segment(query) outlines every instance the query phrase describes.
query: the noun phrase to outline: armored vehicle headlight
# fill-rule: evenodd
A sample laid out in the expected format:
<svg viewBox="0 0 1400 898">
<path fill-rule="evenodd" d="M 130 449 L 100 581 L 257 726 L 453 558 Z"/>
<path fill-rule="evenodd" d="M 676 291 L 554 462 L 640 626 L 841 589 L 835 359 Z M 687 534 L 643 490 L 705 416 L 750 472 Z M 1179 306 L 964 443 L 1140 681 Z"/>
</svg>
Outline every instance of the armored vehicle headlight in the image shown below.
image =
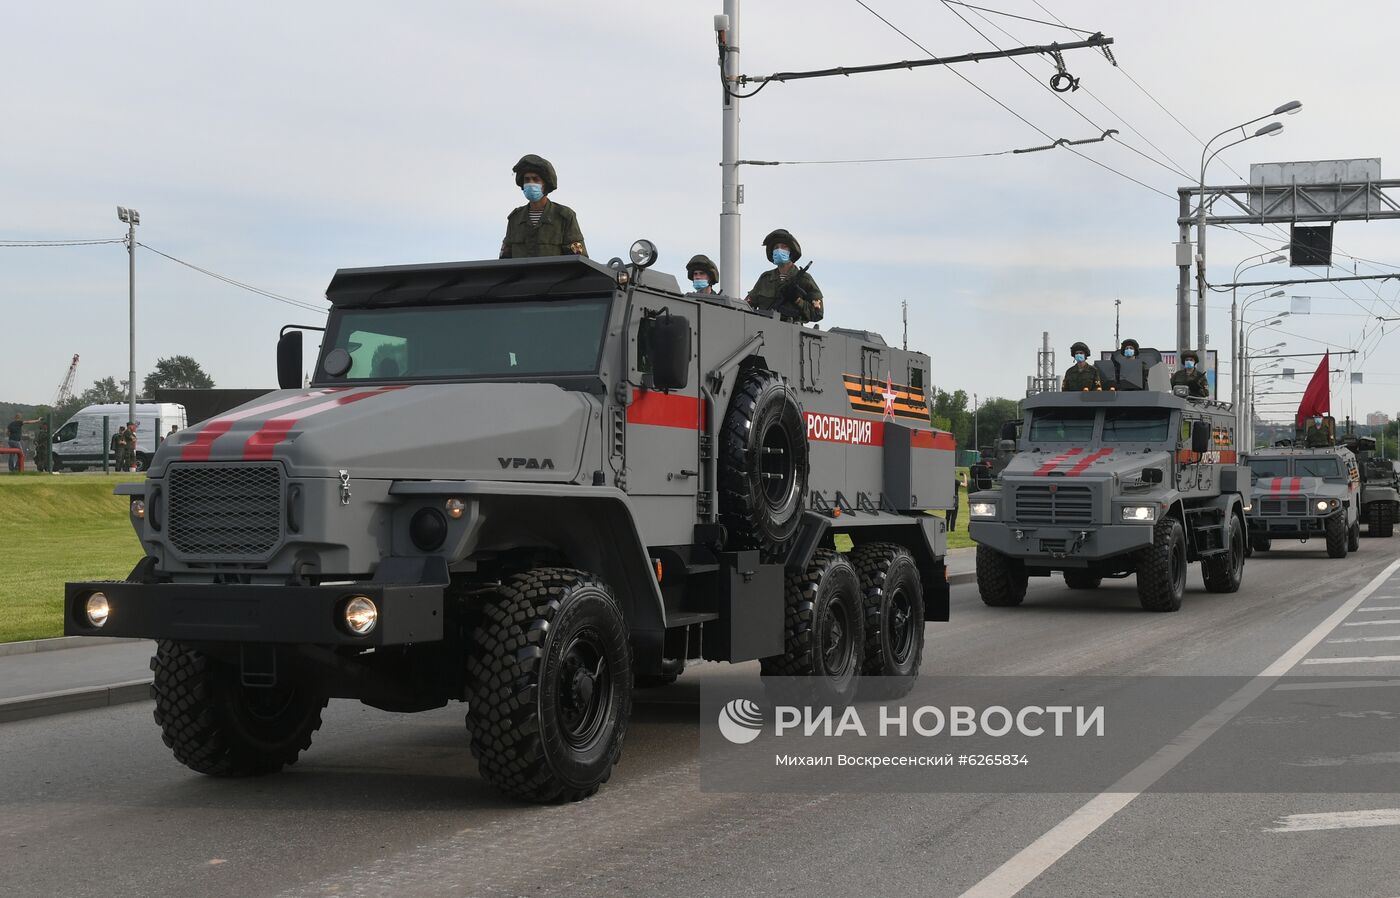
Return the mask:
<svg viewBox="0 0 1400 898">
<path fill-rule="evenodd" d="M 986 518 L 995 517 L 996 513 L 996 503 L 992 502 L 974 502 L 970 504 L 969 511 L 971 517 L 984 517 Z"/>
<path fill-rule="evenodd" d="M 374 602 L 366 596 L 353 596 L 345 604 L 343 614 L 345 626 L 353 635 L 362 636 L 371 633 L 377 624 L 378 610 Z"/>
<path fill-rule="evenodd" d="M 1324 499 L 1319 499 L 1315 505 L 1317 511 L 1322 512 L 1338 508 L 1340 504 L 1339 500 L 1335 499 L 1328 500 Z"/>
<path fill-rule="evenodd" d="M 1125 505 L 1122 509 L 1122 520 L 1126 522 L 1155 522 L 1158 510 L 1156 505 Z"/>
<path fill-rule="evenodd" d="M 447 532 L 447 522 L 442 513 L 435 508 L 423 508 L 416 512 L 410 520 L 409 530 L 412 541 L 421 551 L 432 551 L 438 549 L 445 540 Z"/>
<path fill-rule="evenodd" d="M 455 520 L 462 518 L 466 506 L 462 500 L 457 498 L 450 498 L 445 501 L 445 506 L 448 516 Z"/>
<path fill-rule="evenodd" d="M 94 592 L 87 597 L 84 609 L 87 621 L 91 626 L 99 628 L 105 624 L 110 614 L 109 601 L 103 592 Z"/>
<path fill-rule="evenodd" d="M 656 246 L 648 239 L 639 239 L 630 246 L 629 255 L 632 263 L 640 268 L 647 268 L 656 262 L 658 254 Z"/>
<path fill-rule="evenodd" d="M 144 519 L 146 515 L 146 509 L 145 502 L 140 499 L 133 499 L 130 504 L 130 512 L 132 516 L 137 519 Z"/>
</svg>

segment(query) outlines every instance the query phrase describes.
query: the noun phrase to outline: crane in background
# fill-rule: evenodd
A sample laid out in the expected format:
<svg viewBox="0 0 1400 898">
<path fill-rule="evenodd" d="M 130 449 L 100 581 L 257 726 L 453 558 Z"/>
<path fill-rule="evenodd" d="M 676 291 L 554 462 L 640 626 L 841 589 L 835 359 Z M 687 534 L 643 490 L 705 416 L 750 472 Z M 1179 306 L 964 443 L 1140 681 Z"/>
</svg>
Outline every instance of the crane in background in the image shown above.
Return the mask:
<svg viewBox="0 0 1400 898">
<path fill-rule="evenodd" d="M 58 408 L 72 399 L 76 373 L 79 361 L 79 354 L 74 354 L 65 376 L 51 404 L 51 408 Z"/>
</svg>

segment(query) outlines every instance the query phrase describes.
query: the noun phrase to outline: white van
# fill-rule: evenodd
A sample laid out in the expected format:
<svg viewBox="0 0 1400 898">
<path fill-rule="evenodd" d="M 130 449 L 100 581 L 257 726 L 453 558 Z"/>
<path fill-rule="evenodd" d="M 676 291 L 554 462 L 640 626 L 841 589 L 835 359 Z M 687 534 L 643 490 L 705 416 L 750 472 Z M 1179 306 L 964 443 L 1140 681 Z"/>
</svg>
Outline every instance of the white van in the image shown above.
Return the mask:
<svg viewBox="0 0 1400 898">
<path fill-rule="evenodd" d="M 101 467 L 106 445 L 103 439 L 103 418 L 108 420 L 108 439 L 129 420 L 129 406 L 125 403 L 88 405 L 53 433 L 52 442 L 54 470 L 84 470 L 89 467 Z M 174 425 L 182 430 L 186 427 L 186 413 L 183 405 L 172 403 L 139 403 L 135 406 L 137 427 L 137 466 L 144 471 L 157 447 L 157 433 L 162 441 Z"/>
</svg>

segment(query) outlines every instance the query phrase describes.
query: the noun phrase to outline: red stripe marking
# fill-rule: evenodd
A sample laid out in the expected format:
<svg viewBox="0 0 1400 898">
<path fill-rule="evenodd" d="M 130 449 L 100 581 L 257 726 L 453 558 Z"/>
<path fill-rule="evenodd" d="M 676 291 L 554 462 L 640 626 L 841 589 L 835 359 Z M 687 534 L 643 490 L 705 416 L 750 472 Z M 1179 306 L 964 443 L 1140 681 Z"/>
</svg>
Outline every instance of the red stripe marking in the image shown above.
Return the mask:
<svg viewBox="0 0 1400 898">
<path fill-rule="evenodd" d="M 210 457 L 213 443 L 221 436 L 229 431 L 234 423 L 277 409 L 283 408 L 324 395 L 349 389 L 337 387 L 300 394 L 238 410 L 210 420 L 194 432 L 194 438 L 182 448 L 180 458 L 184 461 L 207 461 Z"/>
<path fill-rule="evenodd" d="M 406 388 L 403 386 L 382 387 L 342 396 L 300 410 L 294 415 L 269 419 L 249 437 L 244 446 L 242 459 L 247 460 L 271 461 L 276 446 L 282 442 L 294 426 L 307 418 L 328 410 L 364 399 Z"/>
<path fill-rule="evenodd" d="M 209 459 L 213 443 L 233 426 L 233 420 L 216 420 L 208 423 L 196 433 L 194 439 L 183 447 L 180 457 L 182 461 L 205 461 Z"/>
<path fill-rule="evenodd" d="M 1274 477 L 1271 482 L 1269 491 L 1272 493 L 1279 493 L 1282 489 L 1283 478 L 1279 477 Z"/>
<path fill-rule="evenodd" d="M 1290 483 L 1290 492 L 1296 493 L 1301 492 L 1301 478 L 1295 476 Z"/>
<path fill-rule="evenodd" d="M 1113 453 L 1114 449 L 1110 448 L 1103 448 L 1096 451 L 1078 462 L 1068 470 L 1067 475 L 1072 477 L 1079 476 L 1092 464 L 1096 461 Z"/>
<path fill-rule="evenodd" d="M 634 389 L 631 404 L 627 407 L 626 419 L 629 424 L 637 424 L 697 430 L 703 426 L 703 404 L 699 398 L 655 391 L 643 391 Z"/>
<path fill-rule="evenodd" d="M 1083 448 L 1077 447 L 1071 449 L 1052 458 L 1034 472 L 1034 476 L 1046 476 L 1060 465 L 1074 456 L 1083 452 Z"/>
</svg>

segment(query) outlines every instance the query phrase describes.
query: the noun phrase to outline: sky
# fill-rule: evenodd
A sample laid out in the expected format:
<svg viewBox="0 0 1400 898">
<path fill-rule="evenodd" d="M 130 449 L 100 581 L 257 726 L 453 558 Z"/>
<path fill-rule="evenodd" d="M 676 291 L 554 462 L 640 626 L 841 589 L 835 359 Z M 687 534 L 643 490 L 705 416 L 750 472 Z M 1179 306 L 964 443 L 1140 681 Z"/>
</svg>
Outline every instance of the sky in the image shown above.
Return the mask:
<svg viewBox="0 0 1400 898">
<path fill-rule="evenodd" d="M 592 256 L 605 261 L 642 236 L 659 245 L 658 268 L 677 274 L 696 251 L 718 259 L 720 94 L 712 18 L 721 2 L 362 3 L 78 3 L 14 5 L 0 36 L 7 86 L 0 100 L 0 241 L 119 238 L 118 204 L 141 211 L 138 240 L 163 253 L 318 308 L 338 267 L 495 258 L 509 209 L 523 202 L 509 169 L 523 153 L 546 155 L 560 173 L 556 200 L 576 210 Z M 1349 3 L 1346 24 L 1304 2 L 1099 3 L 1062 0 L 983 0 L 979 5 L 1112 36 L 1117 69 L 1095 49 L 1064 54 L 1081 90 L 1056 96 L 1043 86 L 1055 69 L 1040 56 L 967 65 L 930 68 L 773 84 L 742 104 L 741 158 L 793 162 L 995 153 L 1120 130 L 1117 140 L 1030 154 L 903 162 L 744 166 L 742 281 L 750 284 L 764 268 L 761 236 L 779 226 L 794 232 L 826 297 L 826 324 L 874 330 L 899 343 L 901 301 L 909 302 L 909 346 L 930 353 L 935 386 L 989 396 L 1021 397 L 1045 331 L 1064 369 L 1070 343 L 1083 339 L 1097 352 L 1113 343 L 1115 300 L 1121 300 L 1122 334 L 1165 349 L 1175 341 L 1176 188 L 1197 180 L 1202 140 L 1295 98 L 1305 105 L 1278 136 L 1247 141 L 1215 158 L 1207 182 L 1242 183 L 1251 163 L 1380 156 L 1385 176 L 1400 176 L 1400 133 L 1388 113 L 1398 80 L 1383 63 L 1400 20 L 1400 5 L 1378 1 Z M 0 400 L 49 402 L 76 352 L 79 386 L 127 372 L 127 251 L 113 245 L 0 249 L 0 308 L 8 325 Z M 741 5 L 741 69 L 750 75 L 921 58 L 926 54 L 873 12 L 940 57 L 993 48 L 959 14 L 1001 47 L 1077 39 L 1061 28 L 923 0 L 747 0 Z M 138 379 L 162 356 L 192 354 L 222 387 L 273 387 L 278 328 L 324 317 L 217 281 L 142 249 L 137 251 Z M 1400 341 L 1377 316 L 1400 317 L 1400 281 L 1305 287 L 1252 305 L 1249 317 L 1290 308 L 1290 295 L 1313 295 L 1311 315 L 1257 330 L 1251 344 L 1293 353 L 1363 348 L 1333 381 L 1333 413 L 1400 412 Z M 1340 223 L 1336 243 L 1336 274 L 1400 272 L 1400 222 Z M 1210 281 L 1227 283 L 1236 264 L 1287 239 L 1255 226 L 1240 234 L 1213 227 L 1208 242 Z M 1211 346 L 1228 347 L 1228 293 L 1207 300 Z M 1268 264 L 1248 272 L 1256 280 L 1320 275 L 1321 271 Z M 1286 395 L 1260 408 L 1287 416 Z"/>
</svg>

